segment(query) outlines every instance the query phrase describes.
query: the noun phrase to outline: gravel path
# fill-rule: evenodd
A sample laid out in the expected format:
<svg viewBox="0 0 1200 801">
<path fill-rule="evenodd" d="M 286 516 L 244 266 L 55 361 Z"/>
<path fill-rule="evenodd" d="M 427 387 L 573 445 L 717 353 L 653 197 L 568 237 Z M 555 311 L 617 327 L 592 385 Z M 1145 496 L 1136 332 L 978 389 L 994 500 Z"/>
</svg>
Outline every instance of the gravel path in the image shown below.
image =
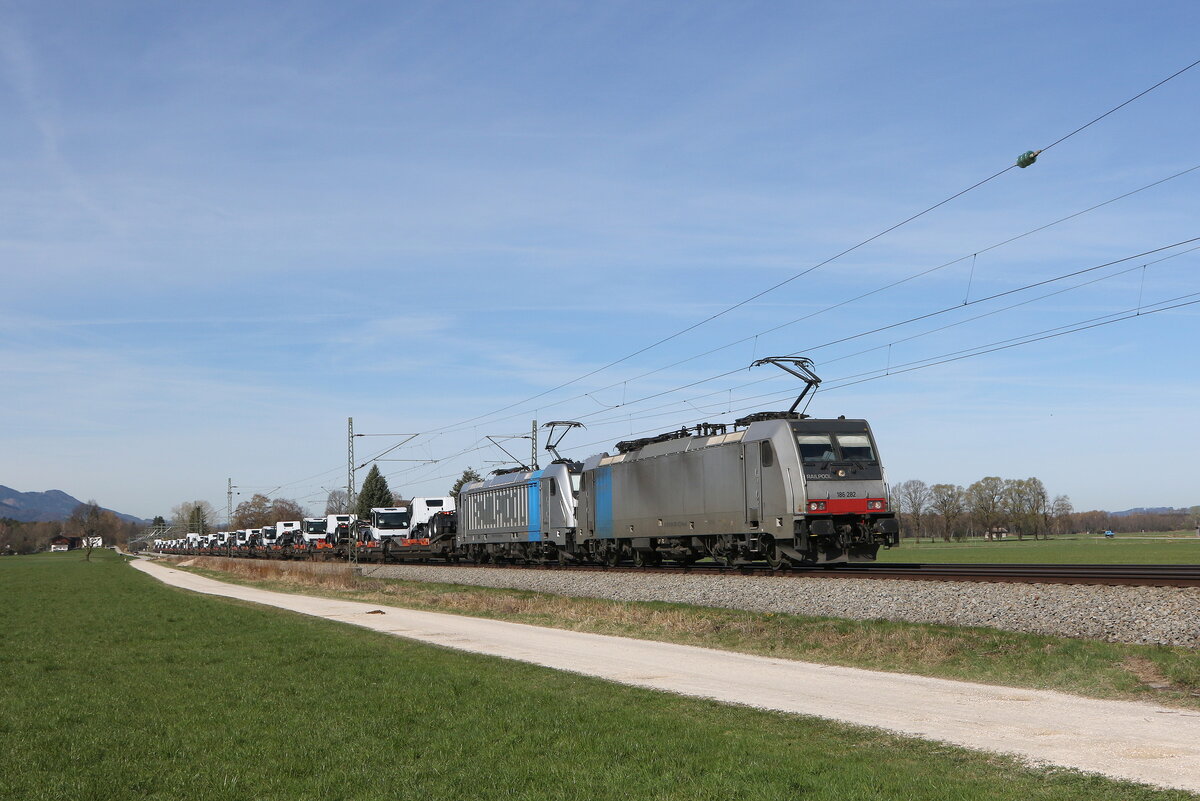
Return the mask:
<svg viewBox="0 0 1200 801">
<path fill-rule="evenodd" d="M 988 627 L 1057 636 L 1093 638 L 1122 643 L 1200 646 L 1200 588 L 1183 588 L 909 581 L 897 580 L 675 575 L 401 565 L 363 566 L 365 576 L 521 589 L 571 596 L 630 601 L 662 601 L 747 610 L 860 619 L 875 619 Z"/>
<path fill-rule="evenodd" d="M 814 664 L 672 644 L 537 627 L 529 625 L 268 591 L 217 581 L 140 559 L 131 566 L 172 585 L 197 592 L 235 598 L 355 625 L 427 643 L 527 662 L 641 687 L 796 714 L 812 715 L 937 740 L 980 750 L 1013 754 L 1034 762 L 1047 763 L 1168 787 L 1200 791 L 1200 716 L 1186 711 L 1141 703 L 1087 699 L 1056 692 L 995 687 L 973 683 Z"/>
</svg>

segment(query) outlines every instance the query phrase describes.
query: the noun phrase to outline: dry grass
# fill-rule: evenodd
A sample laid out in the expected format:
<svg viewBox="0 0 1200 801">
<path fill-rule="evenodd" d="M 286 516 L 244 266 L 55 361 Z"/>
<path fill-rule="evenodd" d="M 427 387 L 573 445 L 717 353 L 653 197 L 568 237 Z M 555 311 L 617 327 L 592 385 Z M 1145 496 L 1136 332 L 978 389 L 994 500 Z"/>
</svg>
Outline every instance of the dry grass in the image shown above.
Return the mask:
<svg viewBox="0 0 1200 801">
<path fill-rule="evenodd" d="M 251 581 L 279 583 L 289 585 L 341 590 L 354 590 L 358 585 L 349 565 L 343 563 L 242 559 L 198 556 L 179 561 L 167 558 L 178 567 L 217 571 Z"/>
<path fill-rule="evenodd" d="M 1130 655 L 1123 660 L 1122 667 L 1133 675 L 1145 685 L 1151 688 L 1160 690 L 1165 689 L 1173 689 L 1173 685 L 1169 677 L 1163 674 L 1153 662 L 1143 657 Z"/>
</svg>

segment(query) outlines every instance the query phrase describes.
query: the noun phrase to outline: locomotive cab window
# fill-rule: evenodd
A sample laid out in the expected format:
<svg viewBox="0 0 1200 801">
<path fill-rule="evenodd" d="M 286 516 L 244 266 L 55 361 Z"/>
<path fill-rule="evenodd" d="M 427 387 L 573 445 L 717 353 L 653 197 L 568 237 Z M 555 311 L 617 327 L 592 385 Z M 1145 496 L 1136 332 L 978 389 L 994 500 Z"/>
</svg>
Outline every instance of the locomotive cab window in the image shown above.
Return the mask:
<svg viewBox="0 0 1200 801">
<path fill-rule="evenodd" d="M 761 465 L 764 467 L 769 467 L 773 466 L 773 450 L 770 441 L 764 441 L 761 445 Z"/>
<path fill-rule="evenodd" d="M 866 434 L 839 434 L 835 436 L 844 461 L 871 462 L 876 459 L 869 439 Z"/>
<path fill-rule="evenodd" d="M 806 463 L 816 463 L 832 461 L 836 460 L 831 437 L 827 434 L 797 434 L 796 438 L 800 451 L 802 461 Z"/>
</svg>

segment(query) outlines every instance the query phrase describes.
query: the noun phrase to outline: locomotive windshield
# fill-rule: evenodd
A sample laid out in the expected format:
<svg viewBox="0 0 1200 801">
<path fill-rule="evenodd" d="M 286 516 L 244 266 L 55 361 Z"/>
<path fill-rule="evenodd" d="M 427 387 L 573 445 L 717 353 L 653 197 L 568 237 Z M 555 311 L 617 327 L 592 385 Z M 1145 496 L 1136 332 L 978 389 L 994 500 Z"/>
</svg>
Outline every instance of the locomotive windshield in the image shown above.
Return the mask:
<svg viewBox="0 0 1200 801">
<path fill-rule="evenodd" d="M 803 462 L 808 463 L 825 462 L 837 460 L 834 451 L 831 436 L 827 434 L 797 434 L 796 437 Z"/>
<path fill-rule="evenodd" d="M 410 517 L 410 512 L 407 510 L 395 512 L 379 512 L 375 513 L 375 527 L 382 529 L 405 529 L 409 527 Z"/>
<path fill-rule="evenodd" d="M 797 433 L 796 438 L 802 461 L 810 464 L 841 461 L 868 463 L 877 461 L 869 438 L 865 433 L 821 434 Z"/>
<path fill-rule="evenodd" d="M 869 438 L 864 434 L 837 434 L 836 438 L 838 446 L 844 460 L 862 462 L 873 462 L 875 458 Z"/>
</svg>

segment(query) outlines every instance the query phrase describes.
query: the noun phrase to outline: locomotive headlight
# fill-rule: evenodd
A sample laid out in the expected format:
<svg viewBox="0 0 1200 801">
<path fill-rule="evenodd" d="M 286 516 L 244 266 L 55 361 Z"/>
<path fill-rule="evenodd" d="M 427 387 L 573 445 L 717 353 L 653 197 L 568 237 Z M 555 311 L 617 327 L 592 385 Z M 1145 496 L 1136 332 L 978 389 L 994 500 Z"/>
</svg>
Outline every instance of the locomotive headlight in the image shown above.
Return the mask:
<svg viewBox="0 0 1200 801">
<path fill-rule="evenodd" d="M 836 472 L 839 477 L 843 477 L 846 475 L 846 471 L 844 469 L 840 469 Z"/>
<path fill-rule="evenodd" d="M 883 506 L 883 502 L 880 500 L 870 500 L 867 505 L 869 510 L 882 510 Z"/>
<path fill-rule="evenodd" d="M 823 501 L 814 501 L 809 503 L 809 511 L 824 511 L 826 508 L 826 503 Z"/>
</svg>

